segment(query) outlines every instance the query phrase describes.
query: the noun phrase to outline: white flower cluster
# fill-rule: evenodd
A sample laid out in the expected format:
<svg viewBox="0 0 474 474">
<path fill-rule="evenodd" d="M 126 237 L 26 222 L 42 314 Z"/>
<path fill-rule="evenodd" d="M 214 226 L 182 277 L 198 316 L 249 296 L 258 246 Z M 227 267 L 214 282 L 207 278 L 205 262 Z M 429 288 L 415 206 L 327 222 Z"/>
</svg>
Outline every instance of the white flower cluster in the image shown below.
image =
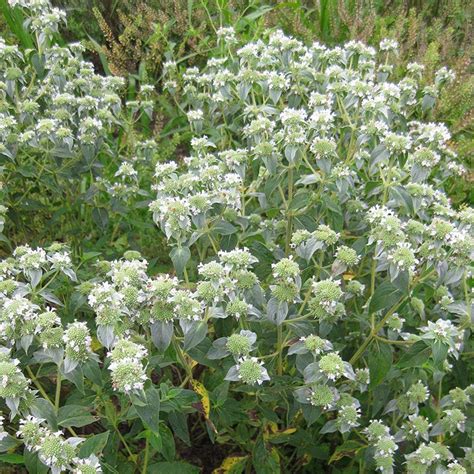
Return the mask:
<svg viewBox="0 0 474 474">
<path fill-rule="evenodd" d="M 65 359 L 64 363 L 65 367 L 65 372 L 69 372 L 71 371 L 80 364 L 85 362 L 92 356 L 91 346 L 92 338 L 91 338 L 89 329 L 86 323 L 81 321 L 75 321 L 67 326 L 63 338 L 65 345 Z"/>
<path fill-rule="evenodd" d="M 114 123 L 122 104 L 117 92 L 124 82 L 121 78 L 99 76 L 94 71 L 93 65 L 81 58 L 82 47 L 78 44 L 67 47 L 51 46 L 44 40 L 43 48 L 44 60 L 44 74 L 39 77 L 32 68 L 27 67 L 27 62 L 17 47 L 12 46 L 0 48 L 0 63 L 2 67 L 0 79 L 9 92 L 4 98 L 10 104 L 0 116 L 0 136 L 2 140 L 1 154 L 13 159 L 18 153 L 46 153 L 70 159 L 76 153 L 81 152 L 91 159 L 100 146 L 108 130 Z M 40 20 L 38 24 L 36 15 L 32 24 L 37 23 L 38 28 L 46 27 Z M 45 15 L 50 17 L 51 13 Z"/>
<path fill-rule="evenodd" d="M 108 355 L 112 361 L 109 367 L 111 374 L 113 389 L 128 394 L 141 391 L 147 378 L 145 371 L 142 364 L 142 360 L 147 357 L 147 352 L 144 347 L 127 339 L 119 339 L 115 344 L 113 348 Z"/>
<path fill-rule="evenodd" d="M 390 429 L 379 420 L 372 420 L 368 427 L 364 430 L 370 443 L 375 449 L 374 458 L 377 469 L 384 473 L 389 473 L 393 472 L 394 458 L 394 453 L 398 450 L 398 446 L 394 439 L 394 437 L 390 435 Z"/>
<path fill-rule="evenodd" d="M 27 27 L 37 34 L 38 41 L 40 46 L 46 46 L 54 34 L 58 32 L 58 27 L 60 23 L 65 22 L 66 18 L 66 14 L 64 11 L 52 6 L 49 0 L 36 0 L 32 1 L 26 0 L 8 0 L 9 5 L 13 7 L 20 7 L 26 10 L 30 17 L 25 23 Z"/>
<path fill-rule="evenodd" d="M 168 239 L 172 239 L 179 244 L 184 243 L 195 230 L 203 230 L 203 226 L 210 220 L 218 220 L 226 209 L 239 210 L 242 204 L 241 196 L 242 178 L 230 163 L 229 158 L 209 151 L 216 146 L 206 137 L 192 140 L 193 155 L 185 159 L 185 168 L 181 170 L 175 163 L 157 163 L 155 175 L 157 182 L 154 188 L 157 194 L 156 199 L 150 205 L 154 220 L 161 228 Z"/>
<path fill-rule="evenodd" d="M 331 324 L 337 322 L 345 313 L 345 309 L 343 303 L 340 301 L 343 295 L 343 291 L 340 287 L 342 283 L 338 280 L 328 279 L 312 283 L 312 294 L 314 295 L 309 301 L 309 310 L 312 316 L 321 321 L 325 321 Z"/>
<path fill-rule="evenodd" d="M 229 251 L 219 251 L 217 260 L 208 263 L 199 265 L 198 272 L 203 280 L 198 283 L 196 291 L 199 298 L 207 305 L 210 316 L 220 318 L 232 317 L 237 319 L 244 318 L 257 314 L 256 310 L 252 303 L 252 295 L 260 288 L 257 276 L 251 271 L 251 267 L 257 260 L 246 248 Z"/>
<path fill-rule="evenodd" d="M 24 442 L 26 447 L 31 451 L 37 453 L 40 461 L 50 468 L 52 473 L 59 474 L 65 470 L 79 474 L 88 474 L 103 473 L 98 458 L 94 455 L 82 459 L 78 457 L 78 445 L 85 439 L 76 437 L 64 438 L 62 431 L 52 431 L 49 427 L 45 426 L 45 420 L 29 415 L 25 418 L 20 420 L 17 434 Z"/>
<path fill-rule="evenodd" d="M 12 416 L 15 416 L 20 406 L 21 401 L 31 396 L 31 391 L 28 386 L 29 385 L 29 381 L 23 374 L 19 366 L 21 362 L 17 359 L 11 359 L 9 350 L 1 348 L 0 357 L 0 398 L 3 398 L 10 409 L 12 413 Z"/>
<path fill-rule="evenodd" d="M 0 340 L 4 344 L 13 344 L 17 341 L 21 341 L 22 346 L 26 351 L 36 336 L 45 349 L 49 345 L 57 346 L 62 345 L 62 329 L 60 321 L 55 311 L 48 305 L 60 303 L 56 296 L 49 290 L 41 289 L 58 278 L 61 273 L 68 280 L 77 281 L 68 249 L 63 244 L 53 244 L 49 247 L 33 249 L 27 245 L 17 247 L 13 253 L 13 257 L 0 261 Z M 43 304 L 34 295 L 34 291 L 38 291 Z"/>
<path fill-rule="evenodd" d="M 271 380 L 268 373 L 262 362 L 255 357 L 244 356 L 244 357 L 239 358 L 238 363 L 230 368 L 224 380 L 235 381 L 240 381 L 249 385 L 260 385 L 265 381 Z"/>
</svg>

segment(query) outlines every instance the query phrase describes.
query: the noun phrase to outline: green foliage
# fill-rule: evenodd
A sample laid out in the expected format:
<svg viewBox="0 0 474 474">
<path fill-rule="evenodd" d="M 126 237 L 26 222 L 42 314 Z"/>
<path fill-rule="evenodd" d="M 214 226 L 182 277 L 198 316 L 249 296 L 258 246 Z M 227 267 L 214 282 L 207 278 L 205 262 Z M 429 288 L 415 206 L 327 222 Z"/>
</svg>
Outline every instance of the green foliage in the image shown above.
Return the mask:
<svg viewBox="0 0 474 474">
<path fill-rule="evenodd" d="M 275 472 L 471 472 L 472 388 L 467 377 L 472 349 L 472 302 L 473 210 L 467 206 L 466 163 L 472 147 L 472 78 L 470 74 L 468 10 L 464 1 L 397 2 L 359 1 L 282 2 L 213 0 L 52 2 L 67 8 L 68 20 L 46 0 L 0 2 L 6 30 L 0 45 L 0 153 L 2 180 L 0 216 L 0 406 L 0 464 L 2 473 L 17 467 L 32 473 Z M 329 45 L 351 42 L 332 49 L 315 42 L 315 38 Z M 88 50 L 71 41 L 82 39 Z"/>
</svg>

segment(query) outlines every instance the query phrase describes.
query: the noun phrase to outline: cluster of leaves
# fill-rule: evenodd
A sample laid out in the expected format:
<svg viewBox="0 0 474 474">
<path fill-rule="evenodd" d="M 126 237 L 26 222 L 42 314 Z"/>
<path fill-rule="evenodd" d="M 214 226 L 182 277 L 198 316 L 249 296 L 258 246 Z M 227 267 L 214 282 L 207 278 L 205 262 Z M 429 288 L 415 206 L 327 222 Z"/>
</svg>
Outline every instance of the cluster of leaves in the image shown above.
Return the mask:
<svg viewBox="0 0 474 474">
<path fill-rule="evenodd" d="M 55 35 L 64 15 L 46 0 L 10 0 L 12 18 L 21 18 L 29 48 L 0 44 L 2 68 L 2 159 L 7 178 L 3 215 L 21 241 L 10 214 L 33 229 L 58 212 L 66 228 L 42 233 L 42 239 L 68 236 L 69 244 L 20 245 L 0 263 L 0 404 L 3 415 L 0 442 L 0 462 L 24 465 L 30 473 L 196 472 L 216 467 L 216 472 L 350 472 L 467 473 L 474 468 L 471 445 L 473 388 L 466 376 L 472 351 L 472 258 L 474 254 L 474 209 L 453 205 L 449 198 L 450 183 L 467 173 L 450 144 L 448 127 L 426 120 L 455 75 L 445 67 L 433 73 L 433 84 L 423 81 L 423 65 L 411 62 L 401 74 L 396 67 L 398 44 L 384 39 L 376 49 L 356 40 L 332 49 L 315 42 L 308 45 L 277 30 L 251 42 L 241 40 L 232 27 L 217 28 L 215 53 L 202 68 L 181 69 L 179 58 L 163 63 L 163 88 L 188 122 L 180 125 L 191 138 L 189 155 L 155 163 L 156 142 L 147 138 L 153 121 L 154 89 L 145 83 L 123 106 L 120 94 L 122 79 L 101 77 L 81 56 L 80 45 L 56 45 Z M 167 244 L 171 263 L 158 273 L 156 261 L 165 252 L 156 243 L 142 253 L 130 249 L 119 258 L 99 261 L 82 240 L 91 230 L 87 215 L 104 232 L 103 245 L 113 244 L 124 231 L 152 232 Z M 42 205 L 34 213 L 20 204 L 37 196 Z M 205 445 L 218 454 L 206 459 Z M 63 198 L 69 205 L 55 210 Z"/>
</svg>

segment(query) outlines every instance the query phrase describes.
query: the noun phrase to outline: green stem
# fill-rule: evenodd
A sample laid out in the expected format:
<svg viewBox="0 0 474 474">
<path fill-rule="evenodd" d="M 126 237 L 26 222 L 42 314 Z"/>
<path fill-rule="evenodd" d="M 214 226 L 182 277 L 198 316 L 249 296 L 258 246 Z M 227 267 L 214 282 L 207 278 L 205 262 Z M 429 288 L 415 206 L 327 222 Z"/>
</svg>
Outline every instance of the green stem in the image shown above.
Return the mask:
<svg viewBox="0 0 474 474">
<path fill-rule="evenodd" d="M 415 343 L 417 341 L 403 340 L 392 340 L 376 335 L 375 334 L 375 338 L 385 343 L 396 345 L 411 345 Z"/>
<path fill-rule="evenodd" d="M 58 413 L 60 404 L 61 388 L 61 370 L 60 372 L 61 365 L 58 365 L 57 376 L 56 386 L 55 401 L 55 405 L 54 403 L 56 414 Z"/>
<path fill-rule="evenodd" d="M 312 293 L 312 285 L 310 280 L 309 286 L 307 290 L 303 301 L 301 305 L 297 314 L 299 316 L 301 316 L 309 300 Z"/>
<path fill-rule="evenodd" d="M 441 376 L 438 387 L 438 397 L 436 403 L 436 408 L 438 421 L 439 421 L 442 415 L 442 409 L 440 405 L 441 400 L 442 396 L 442 383 L 443 379 Z M 442 433 L 437 436 L 437 441 L 442 444 L 444 437 L 444 436 Z"/>
<path fill-rule="evenodd" d="M 58 275 L 59 274 L 59 270 L 57 270 L 51 277 L 49 281 L 43 286 L 41 287 L 41 291 L 45 290 L 55 279 Z"/>
<path fill-rule="evenodd" d="M 26 370 L 30 378 L 33 382 L 33 383 L 39 391 L 43 397 L 47 400 L 53 405 L 53 403 L 44 389 L 29 366 L 28 367 L 27 365 Z"/>
<path fill-rule="evenodd" d="M 282 375 L 283 371 L 283 360 L 282 356 L 283 348 L 283 337 L 282 324 L 277 325 L 277 350 L 278 354 L 277 369 L 277 373 L 278 375 Z"/>
<path fill-rule="evenodd" d="M 466 308 L 468 315 L 469 316 L 465 319 L 470 323 L 471 319 L 471 304 L 469 292 L 468 283 L 467 279 L 468 279 L 467 275 L 467 271 L 465 271 L 464 274 L 463 283 L 464 295 L 466 304 Z"/>
<path fill-rule="evenodd" d="M 211 245 L 215 254 L 217 255 L 219 251 L 217 246 L 214 240 L 214 239 L 210 233 L 208 234 Z"/>
<path fill-rule="evenodd" d="M 189 286 L 189 277 L 185 266 L 183 270 L 183 275 L 187 286 L 188 284 Z"/>
<path fill-rule="evenodd" d="M 149 440 L 147 436 L 146 441 L 145 451 L 144 458 L 142 472 L 142 474 L 146 474 L 148 468 L 149 452 Z"/>
<path fill-rule="evenodd" d="M 285 247 L 285 253 L 288 255 L 290 252 L 290 245 L 292 233 L 292 215 L 290 209 L 291 204 L 293 196 L 293 166 L 288 167 L 288 195 L 286 212 L 287 222 L 286 236 Z"/>
<path fill-rule="evenodd" d="M 375 255 L 371 266 L 371 279 L 370 296 L 372 297 L 375 291 L 375 276 L 376 264 Z M 373 313 L 371 316 L 371 329 L 374 330 L 375 324 L 375 316 Z"/>
<path fill-rule="evenodd" d="M 122 221 L 122 217 L 119 217 L 116 224 L 113 229 L 110 239 L 111 242 L 114 242 L 115 237 L 118 231 L 119 231 L 120 225 Z"/>
<path fill-rule="evenodd" d="M 121 442 L 124 446 L 130 458 L 135 465 L 136 463 L 136 455 L 133 454 L 128 444 L 120 431 L 118 427 L 114 422 L 113 424 L 114 428 Z"/>
<path fill-rule="evenodd" d="M 182 350 L 177 340 L 173 338 L 173 346 L 181 364 L 185 370 L 188 379 L 192 379 L 193 375 L 192 374 L 192 370 L 186 360 Z"/>
<path fill-rule="evenodd" d="M 371 269 L 371 282 L 370 293 L 371 297 L 374 293 L 375 289 L 375 278 L 376 262 L 375 257 L 372 262 Z"/>
<path fill-rule="evenodd" d="M 304 315 L 306 316 L 300 316 L 293 318 L 284 320 L 283 323 L 283 324 L 287 324 L 301 321 L 308 320 L 308 316 Z"/>
<path fill-rule="evenodd" d="M 350 364 L 353 366 L 364 353 L 367 348 L 372 341 L 377 335 L 380 330 L 382 329 L 386 322 L 408 297 L 406 296 L 402 298 L 394 305 L 391 308 L 386 314 L 382 320 L 374 328 L 369 335 L 362 344 L 357 352 L 353 356 L 350 360 Z"/>
<path fill-rule="evenodd" d="M 37 378 L 29 366 L 27 366 L 26 369 L 28 375 L 34 384 L 45 400 L 46 400 L 51 403 L 52 407 L 54 405 L 52 401 Z M 78 437 L 78 435 L 72 428 L 68 427 L 67 429 L 73 436 Z"/>
</svg>

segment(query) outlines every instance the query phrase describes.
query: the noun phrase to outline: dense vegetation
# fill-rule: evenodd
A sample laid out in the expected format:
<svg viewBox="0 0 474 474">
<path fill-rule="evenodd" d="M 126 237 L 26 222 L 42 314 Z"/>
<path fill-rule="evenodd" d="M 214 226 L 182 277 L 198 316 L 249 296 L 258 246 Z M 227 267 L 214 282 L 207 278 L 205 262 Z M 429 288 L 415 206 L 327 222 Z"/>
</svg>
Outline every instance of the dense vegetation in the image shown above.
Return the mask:
<svg viewBox="0 0 474 474">
<path fill-rule="evenodd" d="M 280 2 L 247 1 L 53 2 L 46 0 L 1 0 L 3 38 L 0 42 L 1 229 L 0 292 L 0 466 L 3 472 L 55 473 L 212 472 L 220 473 L 349 472 L 468 473 L 474 469 L 472 442 L 472 260 L 474 253 L 474 210 L 469 206 L 473 83 L 469 59 L 472 53 L 469 2 L 364 2 L 360 1 Z"/>
</svg>

